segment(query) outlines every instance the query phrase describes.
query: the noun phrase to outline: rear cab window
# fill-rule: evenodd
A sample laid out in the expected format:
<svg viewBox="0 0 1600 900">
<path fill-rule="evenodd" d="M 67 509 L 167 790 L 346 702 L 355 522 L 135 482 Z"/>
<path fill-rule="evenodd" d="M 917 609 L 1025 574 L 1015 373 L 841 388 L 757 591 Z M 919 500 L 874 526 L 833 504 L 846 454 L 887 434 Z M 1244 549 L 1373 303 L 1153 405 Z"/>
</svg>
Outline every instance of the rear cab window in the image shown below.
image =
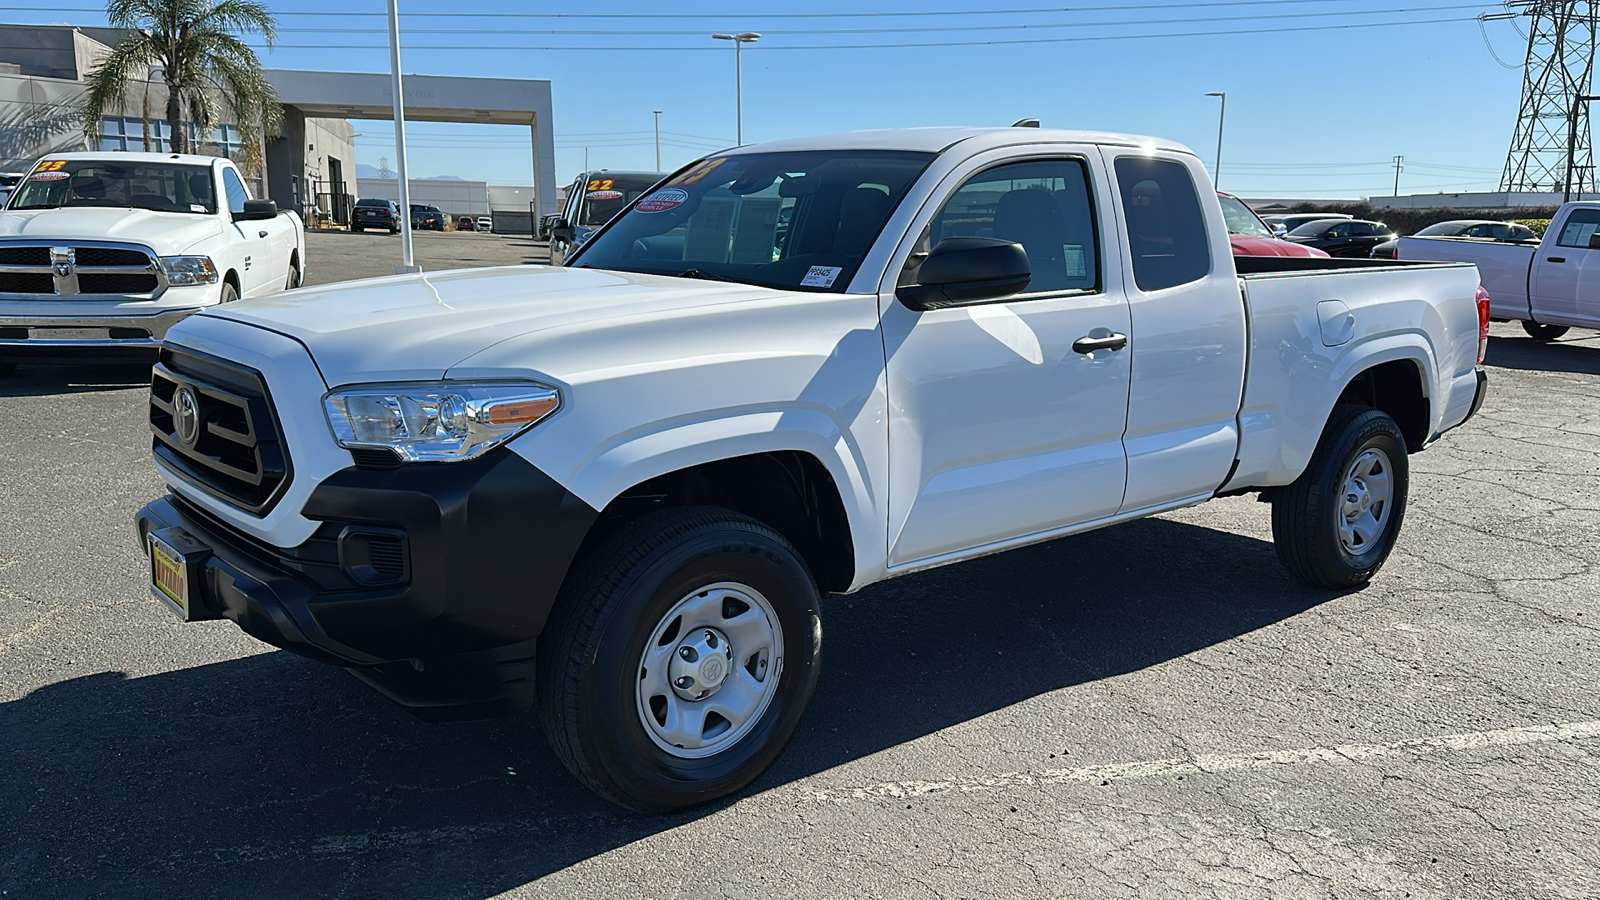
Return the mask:
<svg viewBox="0 0 1600 900">
<path fill-rule="evenodd" d="M 1135 283 L 1141 292 L 1151 292 L 1201 280 L 1210 274 L 1212 264 L 1209 237 L 1195 184 L 1187 166 L 1173 160 L 1143 156 L 1117 158 L 1114 165 L 1129 241 Z"/>
</svg>

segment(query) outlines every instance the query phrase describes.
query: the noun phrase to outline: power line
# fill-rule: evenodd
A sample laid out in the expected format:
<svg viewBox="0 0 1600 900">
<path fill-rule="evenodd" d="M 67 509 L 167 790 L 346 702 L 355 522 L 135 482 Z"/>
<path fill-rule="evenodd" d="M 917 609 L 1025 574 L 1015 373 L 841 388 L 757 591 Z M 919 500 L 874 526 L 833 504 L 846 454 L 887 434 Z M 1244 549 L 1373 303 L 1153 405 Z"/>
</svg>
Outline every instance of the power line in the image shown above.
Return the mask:
<svg viewBox="0 0 1600 900">
<path fill-rule="evenodd" d="M 1089 12 L 1267 6 L 1280 6 L 1306 4 L 1363 2 L 1363 0 L 1205 0 L 1207 2 L 1123 4 L 1097 6 L 1021 8 L 994 10 L 939 10 L 824 13 L 751 13 L 742 12 L 685 14 L 681 13 L 644 14 L 632 13 L 548 13 L 410 12 L 401 14 L 401 18 L 586 19 L 624 19 L 771 20 L 858 19 L 926 17 L 1065 14 Z M 387 13 L 378 11 L 281 10 L 273 13 L 278 17 L 385 17 Z M 105 13 L 102 7 L 16 6 L 0 8 L 9 11 Z M 1351 10 L 1352 13 L 1373 12 L 1377 10 Z"/>
<path fill-rule="evenodd" d="M 784 45 L 772 43 L 752 45 L 750 52 L 885 49 L 921 49 L 951 47 L 1033 45 L 1196 37 L 1235 36 L 1332 31 L 1471 22 L 1476 17 L 1449 17 L 1394 22 L 1370 22 L 1329 25 L 1195 31 L 1185 31 L 1068 37 L 901 43 Z M 558 46 L 437 44 L 407 44 L 407 51 L 540 52 L 582 51 L 587 52 L 726 52 L 711 46 Z M 359 50 L 389 52 L 387 47 L 374 44 L 278 44 L 271 49 Z"/>
<path fill-rule="evenodd" d="M 1357 15 L 1400 15 L 1427 12 L 1479 9 L 1481 4 L 1454 4 L 1406 7 L 1377 10 L 1314 12 L 1306 13 L 1267 13 L 1238 16 L 1214 16 L 1156 19 L 1131 19 L 1104 21 L 908 27 L 902 28 L 787 29 L 776 36 L 855 34 L 897 34 L 1032 30 L 1186 24 L 1201 22 L 1234 22 L 1285 19 L 1291 20 L 1342 17 Z M 610 29 L 580 30 L 479 28 L 465 29 L 429 28 L 427 33 L 459 35 L 494 34 L 573 36 L 613 35 L 620 36 L 703 36 L 703 30 Z M 387 28 L 340 28 L 338 34 L 387 34 Z M 278 28 L 279 33 L 327 34 L 327 28 L 291 28 Z"/>
</svg>

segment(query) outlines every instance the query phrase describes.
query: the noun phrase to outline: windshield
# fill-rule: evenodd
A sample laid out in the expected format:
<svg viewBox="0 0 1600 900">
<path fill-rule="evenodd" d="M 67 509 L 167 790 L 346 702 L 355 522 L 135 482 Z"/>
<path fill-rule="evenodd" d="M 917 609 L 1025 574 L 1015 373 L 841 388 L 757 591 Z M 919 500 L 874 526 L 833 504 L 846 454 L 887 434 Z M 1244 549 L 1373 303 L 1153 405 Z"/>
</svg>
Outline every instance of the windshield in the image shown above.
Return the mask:
<svg viewBox="0 0 1600 900">
<path fill-rule="evenodd" d="M 575 225 L 582 228 L 597 228 L 603 225 L 629 204 L 660 181 L 662 176 L 658 174 L 628 176 L 600 176 L 590 178 L 587 182 Z"/>
<path fill-rule="evenodd" d="M 1298 236 L 1320 236 L 1323 231 L 1339 223 L 1348 220 L 1340 220 L 1320 219 L 1310 221 L 1293 228 L 1289 233 Z"/>
<path fill-rule="evenodd" d="M 47 160 L 40 163 L 18 187 L 8 208 L 14 210 L 68 207 L 129 207 L 168 212 L 213 214 L 217 210 L 210 167 L 159 162 L 124 162 L 100 160 Z"/>
<path fill-rule="evenodd" d="M 1242 201 L 1234 197 L 1219 195 L 1228 233 L 1253 237 L 1272 238 L 1273 234 Z"/>
<path fill-rule="evenodd" d="M 843 291 L 890 215 L 935 154 L 897 151 L 823 150 L 740 154 L 706 159 L 677 173 L 661 187 L 638 201 L 583 247 L 571 264 L 586 267 L 727 280 L 791 290 Z"/>
</svg>

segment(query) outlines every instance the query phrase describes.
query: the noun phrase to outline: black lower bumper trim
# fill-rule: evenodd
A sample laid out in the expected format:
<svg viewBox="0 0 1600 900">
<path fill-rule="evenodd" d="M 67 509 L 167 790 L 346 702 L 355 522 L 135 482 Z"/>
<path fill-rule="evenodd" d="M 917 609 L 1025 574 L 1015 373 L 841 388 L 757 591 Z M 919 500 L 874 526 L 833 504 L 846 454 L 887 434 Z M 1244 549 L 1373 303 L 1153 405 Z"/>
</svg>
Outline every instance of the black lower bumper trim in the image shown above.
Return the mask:
<svg viewBox="0 0 1600 900">
<path fill-rule="evenodd" d="M 344 667 L 397 702 L 428 718 L 478 717 L 519 710 L 531 699 L 533 649 L 570 565 L 598 513 L 516 454 L 503 449 L 466 463 L 408 465 L 385 472 L 346 468 L 317 486 L 302 512 L 326 523 L 305 546 L 278 551 L 173 497 L 162 498 L 144 507 L 137 516 L 140 535 L 159 528 L 179 528 L 208 549 L 191 590 L 208 612 L 231 621 L 259 640 L 308 657 Z M 403 536 L 403 581 L 380 588 L 363 583 L 362 567 L 371 568 L 371 555 L 339 553 L 340 564 L 358 561 L 348 578 L 329 577 L 326 564 L 308 565 L 305 560 L 330 555 L 313 542 L 379 532 Z"/>
<path fill-rule="evenodd" d="M 1476 368 L 1476 389 L 1474 399 L 1467 416 L 1463 423 L 1469 420 L 1478 413 L 1486 398 L 1488 383 L 1488 378 L 1485 370 L 1481 365 Z"/>
</svg>

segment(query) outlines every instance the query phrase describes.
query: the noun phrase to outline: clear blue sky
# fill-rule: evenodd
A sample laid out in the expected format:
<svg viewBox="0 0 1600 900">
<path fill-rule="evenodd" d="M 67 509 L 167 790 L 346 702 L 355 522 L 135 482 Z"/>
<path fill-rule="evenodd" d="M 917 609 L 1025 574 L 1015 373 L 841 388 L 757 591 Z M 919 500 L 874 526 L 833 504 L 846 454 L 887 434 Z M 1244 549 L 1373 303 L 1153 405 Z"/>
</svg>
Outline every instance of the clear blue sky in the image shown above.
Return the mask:
<svg viewBox="0 0 1600 900">
<path fill-rule="evenodd" d="M 997 10 L 928 15 L 961 8 L 951 0 L 882 0 L 875 4 L 752 0 L 666 4 L 624 0 L 544 5 L 485 0 L 444 3 L 400 0 L 406 73 L 548 78 L 552 83 L 559 180 L 566 181 L 585 165 L 621 168 L 653 168 L 652 109 L 662 109 L 662 165 L 669 169 L 734 140 L 734 55 L 731 42 L 711 40 L 712 31 L 757 31 L 764 37 L 744 50 L 744 135 L 747 142 L 829 131 L 936 124 L 1005 124 L 1032 115 L 1053 126 L 1139 132 L 1185 141 L 1210 164 L 1215 151 L 1218 104 L 1206 91 L 1228 93 L 1220 187 L 1243 195 L 1353 197 L 1391 192 L 1394 154 L 1405 155 L 1401 193 L 1496 188 L 1516 114 L 1525 41 L 1511 21 L 1486 22 L 1488 37 L 1510 70 L 1491 57 L 1474 16 L 1502 7 L 1449 0 L 1246 0 L 1087 0 L 1086 5 L 1052 12 L 1034 0 L 1001 0 Z M 269 67 L 387 72 L 388 54 L 381 0 L 284 0 L 270 4 L 280 21 L 280 46 L 262 57 Z M 446 174 L 501 183 L 528 183 L 532 173 L 526 128 L 416 123 L 409 129 L 410 165 L 416 177 Z M 13 0 L 5 21 L 104 25 L 91 0 L 73 0 L 48 12 L 19 10 Z M 357 121 L 359 164 L 394 158 L 391 124 Z M 1422 21 L 1386 27 L 1340 27 Z"/>
</svg>

